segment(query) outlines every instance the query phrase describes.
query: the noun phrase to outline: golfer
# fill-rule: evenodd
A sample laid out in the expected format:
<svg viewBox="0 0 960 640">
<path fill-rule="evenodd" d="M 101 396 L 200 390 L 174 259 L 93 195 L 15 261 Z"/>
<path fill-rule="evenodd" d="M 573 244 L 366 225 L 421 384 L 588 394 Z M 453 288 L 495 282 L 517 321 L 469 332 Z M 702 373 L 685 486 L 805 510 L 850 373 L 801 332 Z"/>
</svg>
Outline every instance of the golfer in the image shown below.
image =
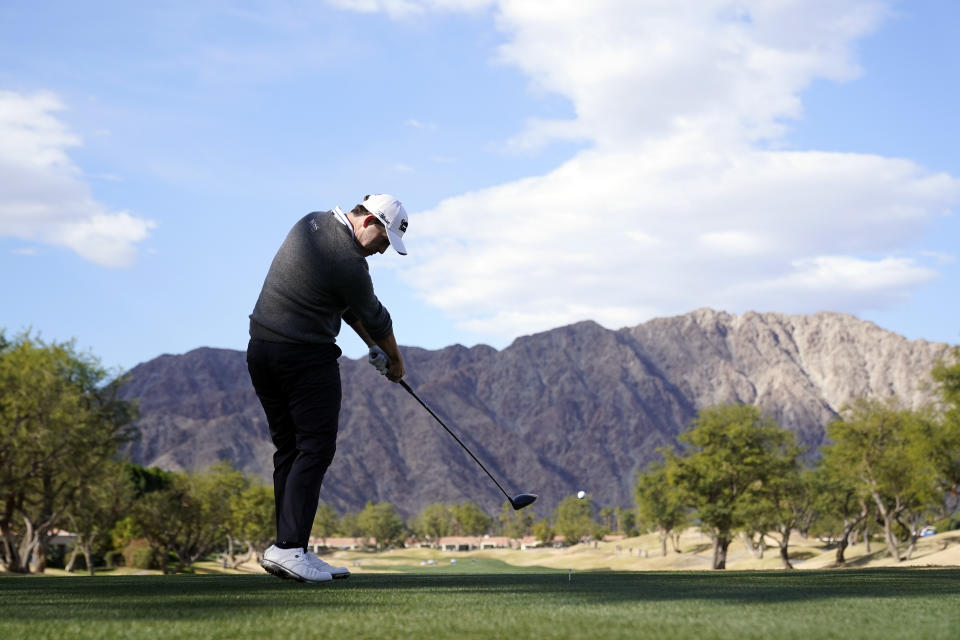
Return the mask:
<svg viewBox="0 0 960 640">
<path fill-rule="evenodd" d="M 390 194 L 370 195 L 346 214 L 337 207 L 331 211 L 310 213 L 295 224 L 274 258 L 251 316 L 247 361 L 252 383 L 265 412 L 274 446 L 274 483 L 277 535 L 275 542 L 264 553 L 261 565 L 273 575 L 309 582 L 322 582 L 350 576 L 347 568 L 330 566 L 308 550 L 308 539 L 317 508 L 322 479 L 335 454 L 341 396 L 338 360 L 342 350 L 334 343 L 344 319 L 370 348 L 369 361 L 394 383 L 405 376 L 403 360 L 395 339 L 390 315 L 375 295 L 366 259 L 392 246 L 399 254 L 407 254 L 402 239 L 409 219 L 401 203 Z"/>
</svg>

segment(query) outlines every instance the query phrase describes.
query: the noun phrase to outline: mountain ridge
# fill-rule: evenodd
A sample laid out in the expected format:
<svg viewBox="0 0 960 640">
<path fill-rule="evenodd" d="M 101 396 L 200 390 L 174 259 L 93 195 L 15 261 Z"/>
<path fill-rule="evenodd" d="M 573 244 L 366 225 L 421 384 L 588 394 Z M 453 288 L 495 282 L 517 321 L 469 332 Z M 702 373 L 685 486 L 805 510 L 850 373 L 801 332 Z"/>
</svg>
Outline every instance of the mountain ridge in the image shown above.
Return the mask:
<svg viewBox="0 0 960 640">
<path fill-rule="evenodd" d="M 952 349 L 949 345 L 905 338 L 850 315 L 829 312 L 807 315 L 750 312 L 740 315 L 702 309 L 611 331 L 589 320 L 518 338 L 506 348 L 453 345 L 438 350 L 404 347 L 409 383 L 512 493 L 527 491 L 542 494 L 534 509 L 544 516 L 565 496 L 586 489 L 599 504 L 631 506 L 635 473 L 657 457 L 656 448 L 673 445 L 700 408 L 728 402 L 755 403 L 812 448 L 823 442 L 824 426 L 853 397 L 898 397 L 906 406 L 917 407 L 931 399 L 930 369 Z M 362 359 L 340 358 L 343 397 L 338 453 L 326 477 L 320 498 L 342 511 L 360 509 L 367 500 L 393 502 L 402 514 L 411 516 L 432 500 L 450 503 L 473 500 L 495 514 L 504 499 L 471 459 L 406 392 L 385 380 Z M 243 351 L 203 348 L 180 355 L 164 355 L 133 368 L 121 393 L 126 399 L 139 398 L 141 438 L 126 450 L 134 462 L 171 469 L 201 469 L 221 459 L 270 481 L 273 449 L 261 409 L 249 383 Z"/>
</svg>

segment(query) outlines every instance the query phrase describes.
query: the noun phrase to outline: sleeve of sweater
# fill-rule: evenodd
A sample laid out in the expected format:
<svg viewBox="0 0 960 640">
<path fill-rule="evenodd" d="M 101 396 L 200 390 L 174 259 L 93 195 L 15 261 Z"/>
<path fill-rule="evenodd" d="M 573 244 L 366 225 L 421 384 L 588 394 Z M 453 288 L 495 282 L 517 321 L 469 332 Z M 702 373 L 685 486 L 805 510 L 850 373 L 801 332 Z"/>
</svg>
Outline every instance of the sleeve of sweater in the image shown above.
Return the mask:
<svg viewBox="0 0 960 640">
<path fill-rule="evenodd" d="M 378 341 L 392 334 L 392 320 L 388 311 L 375 295 L 366 260 L 359 258 L 351 258 L 340 263 L 336 280 L 339 297 L 344 300 L 348 308 L 343 317 L 349 322 L 355 318 L 361 322 L 373 340 Z"/>
</svg>

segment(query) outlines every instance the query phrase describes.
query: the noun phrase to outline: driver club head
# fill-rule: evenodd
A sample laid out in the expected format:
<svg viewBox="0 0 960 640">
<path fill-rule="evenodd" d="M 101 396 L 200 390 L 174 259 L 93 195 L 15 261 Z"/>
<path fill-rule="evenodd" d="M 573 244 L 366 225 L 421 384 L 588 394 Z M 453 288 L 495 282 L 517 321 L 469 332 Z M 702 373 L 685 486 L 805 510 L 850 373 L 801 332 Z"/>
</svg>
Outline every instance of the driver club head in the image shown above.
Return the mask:
<svg viewBox="0 0 960 640">
<path fill-rule="evenodd" d="M 531 504 L 538 499 L 538 495 L 527 493 L 520 493 L 509 500 L 514 510 L 519 510 Z"/>
</svg>

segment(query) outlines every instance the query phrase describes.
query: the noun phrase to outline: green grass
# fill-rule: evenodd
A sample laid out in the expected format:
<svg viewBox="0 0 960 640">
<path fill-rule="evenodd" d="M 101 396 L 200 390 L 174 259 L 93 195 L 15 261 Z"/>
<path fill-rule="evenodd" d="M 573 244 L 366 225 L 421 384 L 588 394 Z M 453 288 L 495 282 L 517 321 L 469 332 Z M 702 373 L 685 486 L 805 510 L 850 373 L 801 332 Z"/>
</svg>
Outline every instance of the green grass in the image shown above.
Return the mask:
<svg viewBox="0 0 960 640">
<path fill-rule="evenodd" d="M 960 638 L 960 571 L 951 569 L 882 569 L 788 572 L 685 572 L 667 573 L 575 572 L 570 580 L 566 571 L 546 570 L 507 573 L 496 561 L 460 562 L 456 565 L 439 566 L 407 573 L 364 574 L 322 585 L 304 585 L 261 575 L 50 577 L 0 577 L 0 638 L 257 638 L 337 637 L 342 638 L 758 638 Z"/>
<path fill-rule="evenodd" d="M 456 563 L 451 563 L 449 558 L 436 559 L 436 565 L 421 565 L 422 558 L 405 556 L 397 554 L 392 554 L 387 562 L 379 561 L 376 557 L 372 560 L 363 559 L 361 563 L 364 571 L 383 571 L 393 573 L 424 574 L 429 575 L 488 574 L 516 574 L 521 571 L 524 575 L 545 573 L 558 574 L 561 570 L 552 568 L 536 566 L 520 568 L 497 559 L 470 557 L 458 558 Z M 336 560 L 328 560 L 335 564 Z"/>
</svg>

